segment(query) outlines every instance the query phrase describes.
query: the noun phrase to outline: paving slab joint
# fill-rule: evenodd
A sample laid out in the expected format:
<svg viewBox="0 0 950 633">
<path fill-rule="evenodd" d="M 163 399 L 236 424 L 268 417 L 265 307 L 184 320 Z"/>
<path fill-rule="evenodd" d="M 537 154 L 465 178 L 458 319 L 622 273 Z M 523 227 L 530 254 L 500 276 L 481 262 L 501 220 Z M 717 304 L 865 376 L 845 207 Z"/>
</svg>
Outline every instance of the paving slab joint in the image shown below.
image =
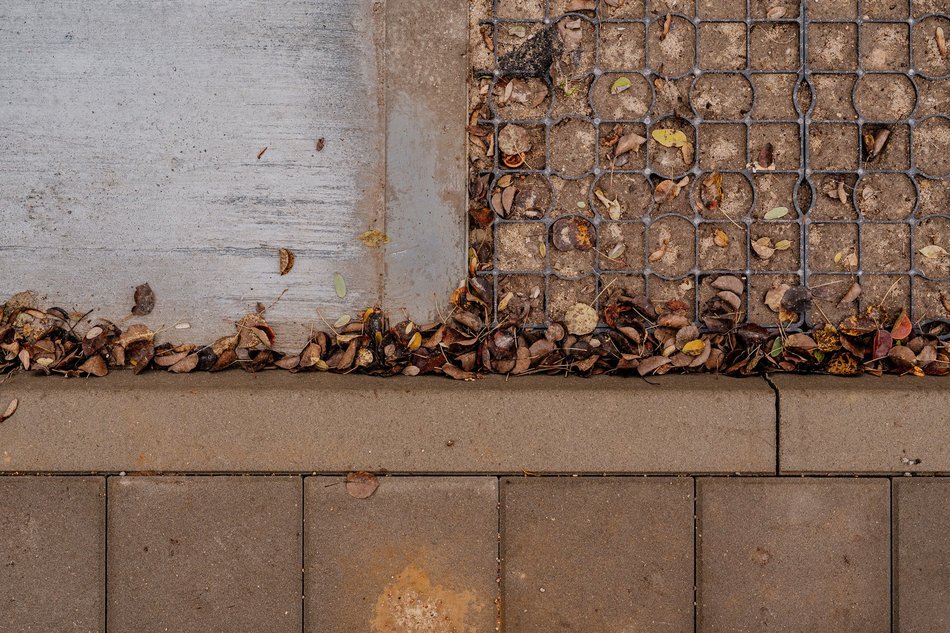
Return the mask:
<svg viewBox="0 0 950 633">
<path fill-rule="evenodd" d="M 781 393 L 778 387 L 773 381 L 770 374 L 764 374 L 763 378 L 774 393 L 775 401 L 775 475 L 781 475 Z"/>
</svg>

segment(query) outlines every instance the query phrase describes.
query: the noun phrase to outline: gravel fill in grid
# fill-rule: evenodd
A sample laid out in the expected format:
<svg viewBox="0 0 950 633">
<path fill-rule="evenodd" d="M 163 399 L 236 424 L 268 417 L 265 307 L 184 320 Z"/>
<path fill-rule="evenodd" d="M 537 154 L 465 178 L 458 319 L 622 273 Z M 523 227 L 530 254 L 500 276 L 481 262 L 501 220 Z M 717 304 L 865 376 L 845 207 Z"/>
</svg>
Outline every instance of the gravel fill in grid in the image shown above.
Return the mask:
<svg viewBox="0 0 950 633">
<path fill-rule="evenodd" d="M 671 0 L 665 4 L 640 0 L 583 2 L 576 0 L 477 0 L 472 6 L 473 124 L 495 133 L 511 124 L 523 127 L 532 147 L 519 156 L 504 155 L 497 142 L 471 146 L 474 178 L 486 178 L 491 204 L 493 223 L 472 226 L 477 273 L 494 280 L 496 304 L 509 293 L 531 303 L 530 325 L 551 322 L 578 300 L 598 307 L 615 294 L 647 294 L 654 302 L 681 299 L 700 322 L 711 279 L 728 272 L 745 280 L 748 318 L 775 327 L 780 317 L 764 303 L 765 292 L 782 283 L 814 290 L 814 305 L 784 327 L 811 327 L 878 303 L 895 312 L 906 308 L 914 321 L 950 318 L 950 224 L 950 56 L 939 51 L 937 28 L 950 38 L 947 6 L 936 0 L 864 0 L 860 9 L 856 0 Z M 567 216 L 591 229 L 593 245 L 564 250 L 552 247 L 552 223 Z M 715 174 L 721 176 L 722 202 L 709 207 L 704 200 L 705 183 Z M 852 304 L 838 304 L 855 282 L 863 293 Z"/>
</svg>

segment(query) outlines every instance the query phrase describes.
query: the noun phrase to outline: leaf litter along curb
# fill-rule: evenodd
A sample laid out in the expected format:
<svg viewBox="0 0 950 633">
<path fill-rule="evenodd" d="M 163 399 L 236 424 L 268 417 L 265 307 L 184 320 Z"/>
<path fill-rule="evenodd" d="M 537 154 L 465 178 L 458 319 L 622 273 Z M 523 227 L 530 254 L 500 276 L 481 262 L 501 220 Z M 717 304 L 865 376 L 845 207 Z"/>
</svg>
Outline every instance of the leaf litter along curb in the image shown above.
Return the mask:
<svg viewBox="0 0 950 633">
<path fill-rule="evenodd" d="M 206 345 L 160 343 L 161 334 L 137 322 L 123 329 L 111 321 L 74 316 L 59 308 L 40 309 L 32 293 L 19 293 L 3 304 L 0 313 L 0 374 L 21 370 L 50 375 L 105 376 L 114 368 L 128 368 L 137 374 L 150 370 L 184 373 L 241 368 L 250 372 L 274 369 L 410 376 L 440 373 L 459 380 L 474 380 L 478 374 L 652 375 L 708 371 L 733 376 L 759 375 L 772 372 L 821 372 L 838 375 L 881 374 L 947 375 L 950 369 L 950 321 L 938 321 L 916 328 L 905 313 L 889 315 L 877 305 L 806 334 L 741 321 L 744 285 L 740 278 L 724 275 L 712 280 L 715 293 L 702 309 L 703 332 L 689 319 L 687 305 L 677 299 L 657 304 L 644 297 L 610 293 L 599 312 L 585 303 L 568 309 L 566 321 L 541 328 L 525 326 L 531 311 L 528 299 L 506 296 L 507 318 L 492 325 L 490 283 L 477 276 L 453 294 L 450 314 L 442 320 L 422 325 L 406 319 L 393 323 L 380 308 L 368 308 L 357 321 L 339 320 L 326 331 L 315 331 L 298 354 L 275 350 L 277 332 L 267 324 L 265 306 L 235 322 L 235 332 Z M 810 307 L 814 294 L 805 287 L 771 288 L 768 300 L 779 324 L 797 322 L 799 315 Z"/>
</svg>

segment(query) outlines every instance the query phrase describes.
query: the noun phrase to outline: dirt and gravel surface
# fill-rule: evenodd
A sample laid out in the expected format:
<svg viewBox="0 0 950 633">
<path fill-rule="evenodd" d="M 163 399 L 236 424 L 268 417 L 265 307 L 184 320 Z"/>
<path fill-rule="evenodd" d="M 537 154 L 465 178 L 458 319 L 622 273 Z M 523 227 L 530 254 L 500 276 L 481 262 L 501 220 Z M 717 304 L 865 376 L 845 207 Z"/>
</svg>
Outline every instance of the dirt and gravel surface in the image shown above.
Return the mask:
<svg viewBox="0 0 950 633">
<path fill-rule="evenodd" d="M 473 180 L 483 178 L 484 197 L 473 195 L 470 243 L 473 268 L 493 284 L 496 301 L 510 295 L 531 305 L 527 324 L 562 321 L 568 309 L 580 301 L 600 308 L 618 294 L 645 294 L 654 305 L 681 301 L 697 322 L 703 319 L 710 280 L 727 273 L 744 280 L 743 315 L 764 325 L 809 328 L 879 307 L 893 316 L 906 309 L 914 322 L 947 318 L 950 310 L 950 153 L 950 61 L 943 43 L 950 30 L 945 2 L 864 2 L 860 24 L 855 1 L 808 2 L 803 20 L 799 3 L 781 0 L 746 2 L 696 2 L 481 0 L 472 3 L 470 50 L 472 62 L 470 152 Z M 794 316 L 768 306 L 767 293 L 783 285 L 808 287 L 814 301 Z"/>
</svg>

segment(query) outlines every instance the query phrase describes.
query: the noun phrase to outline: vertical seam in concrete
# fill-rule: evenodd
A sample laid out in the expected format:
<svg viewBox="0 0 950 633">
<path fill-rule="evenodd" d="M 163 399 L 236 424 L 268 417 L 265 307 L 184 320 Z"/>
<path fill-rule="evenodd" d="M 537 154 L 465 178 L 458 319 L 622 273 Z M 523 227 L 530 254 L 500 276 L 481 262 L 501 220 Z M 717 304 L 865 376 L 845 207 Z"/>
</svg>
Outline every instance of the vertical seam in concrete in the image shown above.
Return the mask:
<svg viewBox="0 0 950 633">
<path fill-rule="evenodd" d="M 697 477 L 691 477 L 692 482 L 693 498 L 692 528 L 693 536 L 693 615 L 694 633 L 698 633 L 699 629 L 699 601 L 698 568 L 699 563 L 698 548 L 698 490 Z"/>
<path fill-rule="evenodd" d="M 502 500 L 502 477 L 496 475 L 496 514 L 497 528 L 496 551 L 496 603 L 495 607 L 496 617 L 496 632 L 501 633 L 506 627 L 504 621 L 504 605 L 505 601 L 504 580 L 502 569 L 503 544 L 502 523 L 502 513 L 503 509 Z"/>
<path fill-rule="evenodd" d="M 780 446 L 781 438 L 781 423 L 780 416 L 781 396 L 779 388 L 772 380 L 770 374 L 764 374 L 764 380 L 774 392 L 775 422 L 775 475 L 778 476 L 781 474 L 781 460 Z"/>
<path fill-rule="evenodd" d="M 381 194 L 379 217 L 380 229 L 384 235 L 388 235 L 388 211 L 389 207 L 388 176 L 388 105 L 389 101 L 388 58 L 386 54 L 388 38 L 389 12 L 389 2 L 384 2 L 378 18 L 383 24 L 375 26 L 376 32 L 376 71 L 378 84 L 381 88 L 378 97 L 378 118 L 381 135 Z M 380 305 L 385 305 L 386 299 L 386 280 L 388 276 L 388 258 L 386 254 L 387 248 L 385 245 L 377 250 L 379 276 L 378 281 L 377 300 Z"/>
<path fill-rule="evenodd" d="M 102 621 L 102 631 L 107 632 L 109 628 L 108 621 L 109 595 L 109 545 L 108 541 L 109 529 L 109 484 L 110 478 L 107 474 L 104 478 L 103 494 L 104 492 L 104 503 L 103 512 L 104 516 L 103 533 L 103 598 Z"/>
<path fill-rule="evenodd" d="M 300 486 L 299 521 L 300 530 L 299 539 L 300 586 L 300 596 L 299 603 L 300 613 L 301 633 L 306 632 L 305 623 L 306 614 L 305 591 L 305 527 L 305 476 L 299 476 Z"/>
<path fill-rule="evenodd" d="M 897 530 L 897 519 L 898 511 L 896 507 L 896 501 L 894 493 L 894 479 L 888 477 L 889 489 L 889 546 L 890 600 L 890 625 L 889 630 L 893 633 L 899 632 L 897 581 L 897 573 L 896 566 L 898 562 L 898 558 L 895 548 L 897 541 L 895 537 Z"/>
</svg>

